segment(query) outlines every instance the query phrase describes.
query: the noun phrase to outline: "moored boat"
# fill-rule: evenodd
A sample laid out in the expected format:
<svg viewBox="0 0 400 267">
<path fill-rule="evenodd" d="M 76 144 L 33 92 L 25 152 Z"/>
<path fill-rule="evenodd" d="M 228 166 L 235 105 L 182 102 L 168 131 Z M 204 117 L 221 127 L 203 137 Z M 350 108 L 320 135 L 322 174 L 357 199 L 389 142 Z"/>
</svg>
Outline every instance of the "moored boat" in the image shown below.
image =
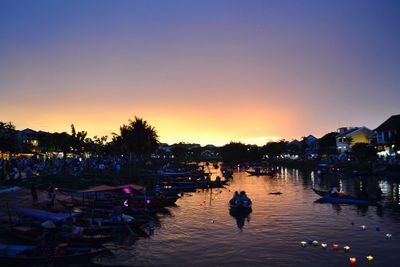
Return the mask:
<svg viewBox="0 0 400 267">
<path fill-rule="evenodd" d="M 336 194 L 330 194 L 330 192 L 328 191 L 318 190 L 314 188 L 313 187 L 313 191 L 318 195 L 321 196 L 321 200 L 324 201 L 334 203 L 352 204 L 367 205 L 373 205 L 378 203 L 381 199 L 382 198 L 359 198 L 348 195 L 340 194 L 334 193 Z"/>
</svg>

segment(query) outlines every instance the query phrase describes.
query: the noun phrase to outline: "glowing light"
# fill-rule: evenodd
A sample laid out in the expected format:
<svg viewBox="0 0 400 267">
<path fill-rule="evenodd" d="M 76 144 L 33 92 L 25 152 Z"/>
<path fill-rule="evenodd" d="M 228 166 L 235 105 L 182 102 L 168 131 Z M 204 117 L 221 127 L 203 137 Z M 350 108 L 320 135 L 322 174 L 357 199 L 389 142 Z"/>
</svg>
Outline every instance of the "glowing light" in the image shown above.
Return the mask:
<svg viewBox="0 0 400 267">
<path fill-rule="evenodd" d="M 361 225 L 361 229 L 364 230 L 366 230 L 366 226 L 365 225 Z"/>
<path fill-rule="evenodd" d="M 333 244 L 332 247 L 333 252 L 334 251 L 338 251 L 339 249 L 339 245 L 337 244 Z"/>
<path fill-rule="evenodd" d="M 129 200 L 125 200 L 124 202 L 124 206 L 127 207 L 129 206 L 128 201 Z"/>
<path fill-rule="evenodd" d="M 322 243 L 321 246 L 324 250 L 325 249 L 327 248 L 327 244 L 326 243 Z"/>
<path fill-rule="evenodd" d="M 302 247 L 306 247 L 307 243 L 306 241 L 301 241 L 301 245 Z"/>
<path fill-rule="evenodd" d="M 312 245 L 316 247 L 316 245 L 317 247 L 319 243 L 318 242 L 318 241 L 314 240 L 312 243 Z"/>
<path fill-rule="evenodd" d="M 357 259 L 355 257 L 351 257 L 350 256 L 349 261 L 351 265 L 355 265 L 357 263 Z"/>
<path fill-rule="evenodd" d="M 388 233 L 384 236 L 388 239 L 391 239 L 392 238 L 392 234 Z"/>
<path fill-rule="evenodd" d="M 152 202 L 150 200 L 146 200 L 146 203 L 149 204 Z"/>
<path fill-rule="evenodd" d="M 128 194 L 132 194 L 132 191 L 130 187 L 124 187 L 123 190 L 124 193 Z"/>
<path fill-rule="evenodd" d="M 344 250 L 345 252 L 349 252 L 350 251 L 350 247 L 346 245 L 345 247 L 344 245 Z"/>
<path fill-rule="evenodd" d="M 372 262 L 374 258 L 372 255 L 368 255 L 367 257 L 366 255 L 366 258 L 368 262 Z"/>
</svg>

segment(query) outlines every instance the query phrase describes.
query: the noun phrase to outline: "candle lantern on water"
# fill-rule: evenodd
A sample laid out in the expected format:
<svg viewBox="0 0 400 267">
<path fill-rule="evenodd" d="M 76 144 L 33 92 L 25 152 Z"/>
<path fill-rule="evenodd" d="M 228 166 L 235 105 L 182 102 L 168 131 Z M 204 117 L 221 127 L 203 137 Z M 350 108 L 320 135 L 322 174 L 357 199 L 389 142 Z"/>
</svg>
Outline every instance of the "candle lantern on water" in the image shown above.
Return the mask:
<svg viewBox="0 0 400 267">
<path fill-rule="evenodd" d="M 366 255 L 366 258 L 368 262 L 372 262 L 374 258 L 372 255 L 368 255 L 367 257 Z"/>
<path fill-rule="evenodd" d="M 332 247 L 333 251 L 338 251 L 339 249 L 339 245 L 337 244 L 333 244 Z"/>
<path fill-rule="evenodd" d="M 354 265 L 358 262 L 357 261 L 355 257 L 351 257 L 350 256 L 349 261 L 351 265 Z"/>
<path fill-rule="evenodd" d="M 322 243 L 321 246 L 324 250 L 325 249 L 327 248 L 327 244 L 326 243 Z"/>
<path fill-rule="evenodd" d="M 307 243 L 306 241 L 301 241 L 301 245 L 302 247 L 306 247 Z"/>
<path fill-rule="evenodd" d="M 346 246 L 343 247 L 345 252 L 349 252 L 350 251 L 350 247 L 346 245 Z"/>
<path fill-rule="evenodd" d="M 318 241 L 314 240 L 312 243 L 312 245 L 316 247 L 316 245 L 317 247 L 319 243 L 318 242 Z"/>
</svg>

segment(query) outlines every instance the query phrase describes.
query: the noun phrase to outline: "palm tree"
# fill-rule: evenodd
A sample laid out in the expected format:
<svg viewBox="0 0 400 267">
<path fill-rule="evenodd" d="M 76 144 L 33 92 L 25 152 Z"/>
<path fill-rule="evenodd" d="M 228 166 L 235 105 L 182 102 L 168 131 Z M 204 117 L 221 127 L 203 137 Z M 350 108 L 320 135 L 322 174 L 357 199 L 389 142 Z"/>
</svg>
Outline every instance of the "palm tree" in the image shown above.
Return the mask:
<svg viewBox="0 0 400 267">
<path fill-rule="evenodd" d="M 140 118 L 136 117 L 133 121 L 131 119 L 127 125 L 123 124 L 120 128 L 120 135 L 114 139 L 121 143 L 121 149 L 123 153 L 129 154 L 129 159 L 131 163 L 143 160 L 151 155 L 151 153 L 155 152 L 158 146 L 159 142 L 158 136 L 157 132 L 153 126 L 149 125 L 147 121 Z"/>
</svg>

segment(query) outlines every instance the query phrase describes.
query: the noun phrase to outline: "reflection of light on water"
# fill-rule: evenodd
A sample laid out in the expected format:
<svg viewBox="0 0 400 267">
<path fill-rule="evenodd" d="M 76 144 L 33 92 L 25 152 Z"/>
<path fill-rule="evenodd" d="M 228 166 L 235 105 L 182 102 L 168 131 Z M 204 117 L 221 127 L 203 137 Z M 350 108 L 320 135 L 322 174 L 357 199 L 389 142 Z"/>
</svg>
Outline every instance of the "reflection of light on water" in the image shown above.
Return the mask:
<svg viewBox="0 0 400 267">
<path fill-rule="evenodd" d="M 339 181 L 339 187 L 342 192 L 343 190 L 343 181 L 341 178 Z"/>
<path fill-rule="evenodd" d="M 295 178 L 297 182 L 299 179 L 299 171 L 297 168 L 295 171 Z"/>
</svg>

